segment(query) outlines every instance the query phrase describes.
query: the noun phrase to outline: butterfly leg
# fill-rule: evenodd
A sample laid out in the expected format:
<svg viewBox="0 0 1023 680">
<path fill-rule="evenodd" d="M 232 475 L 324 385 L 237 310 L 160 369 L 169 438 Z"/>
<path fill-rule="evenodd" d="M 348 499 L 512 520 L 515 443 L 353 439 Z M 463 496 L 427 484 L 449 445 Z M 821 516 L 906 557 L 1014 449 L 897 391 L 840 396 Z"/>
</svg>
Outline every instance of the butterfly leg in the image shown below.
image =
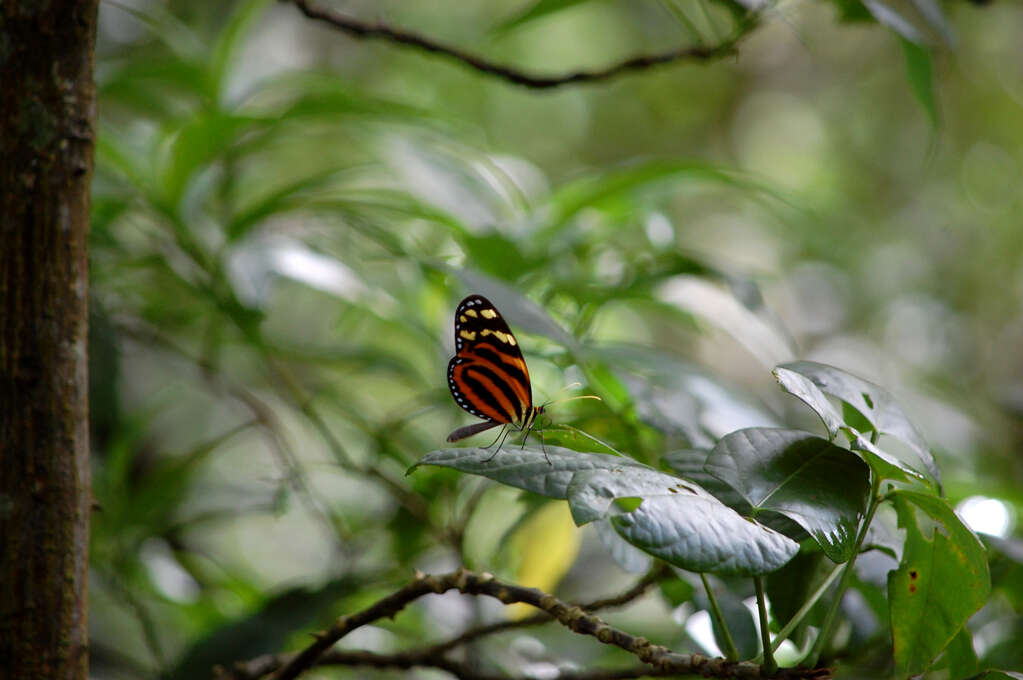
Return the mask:
<svg viewBox="0 0 1023 680">
<path fill-rule="evenodd" d="M 510 432 L 510 428 L 504 427 L 500 436 L 499 437 L 501 441 L 497 448 L 492 455 L 483 461 L 481 462 L 488 462 L 494 459 L 498 453 L 501 449 L 505 440 Z"/>
<path fill-rule="evenodd" d="M 502 428 L 499 432 L 496 438 L 491 443 L 491 444 L 483 448 L 488 449 L 495 445 L 501 437 L 505 435 L 508 426 L 502 426 Z"/>
</svg>

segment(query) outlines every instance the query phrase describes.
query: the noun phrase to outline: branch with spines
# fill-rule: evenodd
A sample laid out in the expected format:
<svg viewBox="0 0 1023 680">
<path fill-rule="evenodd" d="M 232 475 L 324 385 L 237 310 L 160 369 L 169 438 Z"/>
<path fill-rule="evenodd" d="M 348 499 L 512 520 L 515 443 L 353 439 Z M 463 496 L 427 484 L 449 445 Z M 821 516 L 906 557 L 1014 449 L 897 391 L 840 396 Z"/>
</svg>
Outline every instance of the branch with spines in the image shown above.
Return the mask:
<svg viewBox="0 0 1023 680">
<path fill-rule="evenodd" d="M 763 676 L 761 665 L 750 662 L 736 662 L 694 654 L 680 654 L 609 625 L 582 607 L 569 604 L 543 591 L 504 582 L 489 574 L 460 569 L 451 573 L 434 576 L 417 572 L 410 583 L 362 611 L 338 618 L 330 628 L 314 634 L 314 641 L 298 654 L 266 656 L 235 664 L 231 670 L 220 669 L 221 680 L 255 680 L 273 673 L 272 680 L 292 680 L 313 666 L 325 663 L 400 668 L 429 666 L 445 670 L 457 677 L 482 677 L 463 666 L 444 657 L 443 651 L 450 646 L 443 644 L 422 650 L 386 655 L 357 652 L 329 651 L 335 643 L 357 628 L 383 618 L 392 618 L 418 597 L 455 590 L 464 594 L 490 596 L 506 604 L 525 603 L 538 608 L 555 621 L 577 633 L 594 637 L 602 643 L 615 646 L 637 657 L 647 675 L 697 674 L 707 677 L 742 679 L 768 677 L 783 680 L 825 680 L 831 677 L 828 669 L 783 668 L 768 676 Z M 636 677 L 637 668 L 616 671 L 594 671 L 589 674 L 578 674 L 579 678 Z"/>
</svg>

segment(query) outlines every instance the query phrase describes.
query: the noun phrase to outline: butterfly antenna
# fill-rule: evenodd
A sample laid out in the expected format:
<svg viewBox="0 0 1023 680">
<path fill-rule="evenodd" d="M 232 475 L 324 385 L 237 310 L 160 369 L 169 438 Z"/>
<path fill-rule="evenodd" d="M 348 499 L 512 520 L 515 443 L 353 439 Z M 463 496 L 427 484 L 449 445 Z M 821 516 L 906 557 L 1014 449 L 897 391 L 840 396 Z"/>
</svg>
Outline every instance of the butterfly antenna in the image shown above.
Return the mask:
<svg viewBox="0 0 1023 680">
<path fill-rule="evenodd" d="M 591 435 L 582 430 L 566 424 L 561 424 L 555 429 L 570 431 L 577 433 L 589 439 L 606 448 L 610 451 L 617 455 L 625 457 L 625 454 L 598 438 Z"/>
<path fill-rule="evenodd" d="M 546 402 L 544 405 L 545 409 L 548 406 L 559 403 L 563 403 L 576 400 L 588 399 L 592 399 L 602 401 L 601 397 L 594 395 L 581 395 L 577 396 Z"/>
</svg>

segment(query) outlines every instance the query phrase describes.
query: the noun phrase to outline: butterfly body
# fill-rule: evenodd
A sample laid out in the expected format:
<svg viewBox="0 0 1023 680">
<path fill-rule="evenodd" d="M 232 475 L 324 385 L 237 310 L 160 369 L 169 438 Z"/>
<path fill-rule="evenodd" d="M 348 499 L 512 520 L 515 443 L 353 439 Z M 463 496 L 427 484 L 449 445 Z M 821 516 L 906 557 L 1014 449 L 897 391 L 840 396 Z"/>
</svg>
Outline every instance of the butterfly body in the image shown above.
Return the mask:
<svg viewBox="0 0 1023 680">
<path fill-rule="evenodd" d="M 507 425 L 528 434 L 545 408 L 533 405 L 530 378 L 521 350 L 513 333 L 492 303 L 482 296 L 474 294 L 463 299 L 456 308 L 454 325 L 456 353 L 448 364 L 448 386 L 457 404 L 463 409 L 485 421 L 457 429 L 448 436 L 448 441 L 453 442 L 498 426 Z"/>
</svg>

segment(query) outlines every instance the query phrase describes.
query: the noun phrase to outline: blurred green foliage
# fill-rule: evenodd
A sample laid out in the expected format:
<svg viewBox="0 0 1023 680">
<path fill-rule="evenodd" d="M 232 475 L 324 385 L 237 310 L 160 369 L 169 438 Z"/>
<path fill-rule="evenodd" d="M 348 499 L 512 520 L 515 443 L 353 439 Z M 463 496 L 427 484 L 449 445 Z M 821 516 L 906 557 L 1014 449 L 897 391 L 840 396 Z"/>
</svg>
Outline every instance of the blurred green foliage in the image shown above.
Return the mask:
<svg viewBox="0 0 1023 680">
<path fill-rule="evenodd" d="M 515 534 L 541 506 L 540 501 L 439 467 L 403 472 L 467 418 L 444 389 L 454 304 L 468 291 L 490 296 L 509 320 L 525 350 L 538 402 L 577 380 L 604 401 L 555 405 L 551 414 L 643 462 L 677 469 L 664 453 L 704 447 L 740 427 L 794 424 L 825 434 L 809 412 L 774 385 L 773 365 L 800 357 L 840 366 L 892 389 L 934 451 L 952 505 L 968 499 L 1008 524 L 988 539 L 994 594 L 970 624 L 978 667 L 1023 668 L 1023 545 L 1016 523 L 1023 509 L 1023 233 L 1021 226 L 1023 63 L 1017 57 L 1023 10 L 1013 3 L 948 3 L 935 20 L 928 2 L 772 2 L 734 59 L 670 64 L 595 84 L 532 92 L 416 51 L 350 38 L 308 20 L 286 2 L 104 2 L 97 59 L 100 117 L 91 242 L 92 288 L 91 382 L 97 512 L 92 536 L 92 675 L 97 678 L 196 677 L 210 667 L 301 644 L 306 631 L 390 592 L 413 573 L 466 566 L 514 577 L 521 572 Z M 741 6 L 702 0 L 460 3 L 447 0 L 425 4 L 353 2 L 341 10 L 400 26 L 534 73 L 570 73 L 677 46 L 718 44 L 736 27 Z M 876 677 L 893 673 L 883 592 L 894 558 L 874 549 L 857 561 L 856 594 L 835 644 L 845 651 L 842 677 Z M 514 675 L 567 660 L 585 667 L 620 664 L 626 655 L 546 626 L 535 645 L 521 632 L 480 643 L 468 653 Z M 362 649 L 393 652 L 501 616 L 488 602 L 420 603 L 350 643 Z M 607 619 L 679 650 L 703 650 L 692 629 L 671 619 L 708 609 L 700 583 L 682 581 Z M 632 581 L 589 529 L 557 592 L 583 601 L 627 587 Z M 711 578 L 750 642 L 741 602 L 753 593 L 748 581 Z M 551 429 L 546 442 L 585 451 L 605 450 L 590 439 Z M 936 674 L 970 672 L 939 659 Z M 795 567 L 814 578 L 818 566 L 803 557 Z M 368 674 L 368 670 L 317 671 L 323 677 Z"/>
</svg>

